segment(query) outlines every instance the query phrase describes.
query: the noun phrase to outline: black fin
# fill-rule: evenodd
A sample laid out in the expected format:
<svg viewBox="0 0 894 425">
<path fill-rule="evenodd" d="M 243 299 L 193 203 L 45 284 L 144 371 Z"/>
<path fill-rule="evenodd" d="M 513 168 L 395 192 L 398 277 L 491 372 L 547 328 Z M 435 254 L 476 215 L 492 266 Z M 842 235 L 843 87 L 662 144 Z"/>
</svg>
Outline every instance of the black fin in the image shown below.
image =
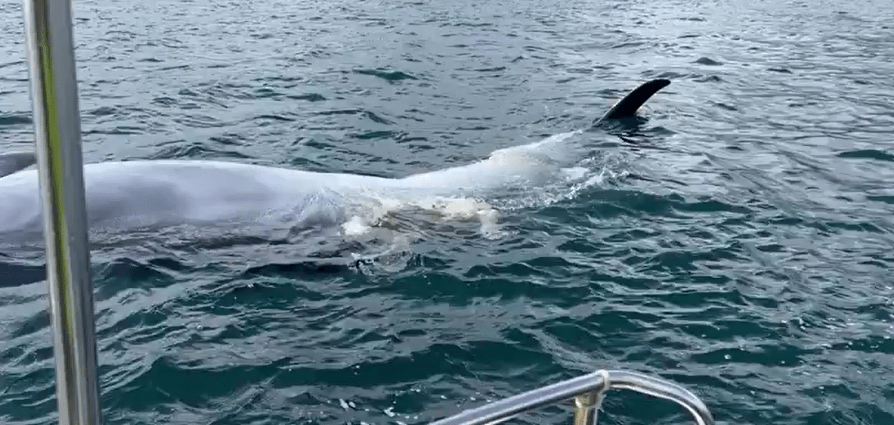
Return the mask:
<svg viewBox="0 0 894 425">
<path fill-rule="evenodd" d="M 655 79 L 644 83 L 632 91 L 617 103 L 598 120 L 593 125 L 595 126 L 606 120 L 629 117 L 634 116 L 639 107 L 643 105 L 650 97 L 663 88 L 670 84 L 670 81 L 666 79 Z"/>
<path fill-rule="evenodd" d="M 37 159 L 34 153 L 26 152 L 15 152 L 11 153 L 0 154 L 0 178 L 24 169 L 35 164 Z"/>
</svg>

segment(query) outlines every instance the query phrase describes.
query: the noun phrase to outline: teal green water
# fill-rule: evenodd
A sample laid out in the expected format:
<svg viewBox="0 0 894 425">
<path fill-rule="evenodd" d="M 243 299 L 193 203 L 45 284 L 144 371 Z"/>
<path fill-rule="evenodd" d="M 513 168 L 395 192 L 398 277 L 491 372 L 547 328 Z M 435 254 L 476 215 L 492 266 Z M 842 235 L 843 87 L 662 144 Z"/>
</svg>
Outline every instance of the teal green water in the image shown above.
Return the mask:
<svg viewBox="0 0 894 425">
<path fill-rule="evenodd" d="M 482 403 L 603 368 L 631 369 L 672 379 L 699 394 L 721 424 L 894 424 L 894 306 L 892 300 L 894 229 L 894 100 L 894 4 L 887 2 L 651 1 L 428 1 L 230 2 L 74 1 L 85 156 L 90 161 L 144 158 L 211 158 L 308 169 L 396 177 L 476 161 L 494 150 L 585 127 L 628 89 L 651 77 L 674 81 L 641 111 L 647 122 L 619 133 L 590 132 L 586 163 L 601 171 L 591 186 L 506 191 L 495 198 L 507 237 L 482 239 L 473 223 L 444 223 L 408 213 L 393 220 L 408 241 L 399 245 L 349 244 L 315 250 L 263 238 L 209 238 L 198 241 L 161 234 L 138 246 L 106 243 L 93 252 L 103 409 L 108 424 L 421 424 Z M 56 415 L 49 323 L 40 255 L 0 251 L 0 422 L 17 425 L 54 423 Z M 30 148 L 32 130 L 19 1 L 0 2 L 0 145 L 4 150 Z M 620 392 L 608 396 L 600 424 L 686 424 L 686 415 L 670 404 Z M 555 408 L 520 420 L 532 423 L 569 423 L 571 410 Z M 316 256 L 365 255 L 355 266 L 327 265 L 295 254 Z"/>
</svg>

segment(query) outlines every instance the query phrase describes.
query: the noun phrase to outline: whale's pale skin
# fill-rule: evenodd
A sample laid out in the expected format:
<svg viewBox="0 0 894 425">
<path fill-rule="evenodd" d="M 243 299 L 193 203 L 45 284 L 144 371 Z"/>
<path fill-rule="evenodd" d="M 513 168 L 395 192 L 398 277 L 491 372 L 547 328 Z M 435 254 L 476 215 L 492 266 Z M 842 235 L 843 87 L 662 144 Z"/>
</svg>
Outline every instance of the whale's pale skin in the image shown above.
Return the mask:
<svg viewBox="0 0 894 425">
<path fill-rule="evenodd" d="M 137 227 L 187 224 L 206 225 L 225 225 L 236 222 L 270 219 L 285 221 L 295 228 L 343 225 L 351 221 L 351 206 L 358 208 L 373 202 L 386 208 L 414 207 L 428 209 L 447 215 L 490 220 L 495 212 L 485 203 L 466 196 L 517 182 L 533 183 L 559 170 L 553 157 L 556 151 L 555 145 L 572 134 L 566 133 L 532 144 L 496 151 L 488 159 L 467 165 L 395 179 L 351 174 L 322 173 L 221 161 L 185 160 L 108 162 L 84 165 L 84 175 L 88 222 L 91 228 L 124 230 Z M 0 236 L 10 238 L 42 231 L 40 195 L 37 170 L 23 170 L 0 179 Z"/>
<path fill-rule="evenodd" d="M 557 177 L 568 166 L 570 153 L 566 141 L 580 131 L 556 135 L 534 143 L 495 151 L 486 159 L 471 164 L 397 178 L 387 178 L 350 174 L 314 172 L 230 162 L 197 160 L 156 160 L 95 163 L 83 166 L 89 228 L 122 231 L 137 228 L 189 224 L 204 226 L 224 226 L 236 223 L 277 220 L 297 229 L 340 225 L 345 233 L 356 232 L 367 224 L 361 219 L 373 203 L 384 210 L 409 207 L 428 209 L 448 216 L 481 220 L 483 231 L 487 232 L 496 220 L 496 212 L 479 197 L 492 189 L 518 184 L 536 185 Z M 42 237 L 40 192 L 38 174 L 35 169 L 25 169 L 0 177 L 0 243 Z M 643 88 L 657 79 L 634 90 L 601 119 L 614 118 L 613 113 L 628 116 L 651 95 L 666 84 L 660 84 L 641 99 L 629 100 L 635 94 L 642 97 Z"/>
</svg>

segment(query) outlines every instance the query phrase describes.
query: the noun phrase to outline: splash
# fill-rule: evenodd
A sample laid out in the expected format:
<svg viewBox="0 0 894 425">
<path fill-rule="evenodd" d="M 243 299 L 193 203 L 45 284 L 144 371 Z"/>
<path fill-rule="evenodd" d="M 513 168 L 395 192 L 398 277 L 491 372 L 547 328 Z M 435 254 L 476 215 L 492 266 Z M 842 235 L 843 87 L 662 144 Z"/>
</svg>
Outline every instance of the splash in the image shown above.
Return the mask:
<svg viewBox="0 0 894 425">
<path fill-rule="evenodd" d="M 625 163 L 618 155 L 587 149 L 588 141 L 581 138 L 582 130 L 552 136 L 530 144 L 496 150 L 488 158 L 471 164 L 415 175 L 399 180 L 400 186 L 363 190 L 359 202 L 351 208 L 342 230 L 346 237 L 362 237 L 375 229 L 389 228 L 396 231 L 398 216 L 412 215 L 412 221 L 424 224 L 429 219 L 429 227 L 433 226 L 477 222 L 479 226 L 479 235 L 487 239 L 500 239 L 510 234 L 501 227 L 501 218 L 506 214 L 525 209 L 536 209 L 571 200 L 593 187 L 608 184 L 624 174 Z M 426 229 L 415 229 L 417 239 L 423 239 Z"/>
</svg>

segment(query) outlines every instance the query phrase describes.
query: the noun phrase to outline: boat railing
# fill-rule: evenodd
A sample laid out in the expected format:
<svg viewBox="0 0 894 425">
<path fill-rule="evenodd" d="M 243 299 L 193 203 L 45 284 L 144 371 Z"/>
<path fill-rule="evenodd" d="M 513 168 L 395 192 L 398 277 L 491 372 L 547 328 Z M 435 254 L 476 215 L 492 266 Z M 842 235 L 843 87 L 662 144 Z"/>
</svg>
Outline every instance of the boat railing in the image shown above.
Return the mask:
<svg viewBox="0 0 894 425">
<path fill-rule="evenodd" d="M 432 423 L 429 425 L 491 425 L 511 419 L 521 414 L 564 401 L 574 399 L 574 416 L 573 425 L 596 425 L 598 417 L 598 411 L 607 391 L 613 389 L 626 389 L 672 401 L 684 407 L 693 417 L 697 425 L 714 425 L 713 418 L 709 410 L 699 398 L 681 386 L 665 380 L 635 372 L 620 370 L 600 370 L 593 373 L 539 388 L 487 404 Z"/>
<path fill-rule="evenodd" d="M 90 270 L 78 99 L 74 53 L 71 2 L 52 0 L 23 0 L 35 137 L 43 212 L 48 282 L 56 375 L 57 400 L 60 425 L 98 425 L 102 423 L 99 403 L 93 291 Z M 435 422 L 431 425 L 481 425 L 498 423 L 534 409 L 574 398 L 575 402 L 575 425 L 594 425 L 605 392 L 611 389 L 627 389 L 674 401 L 687 409 L 699 425 L 710 425 L 714 422 L 706 406 L 692 393 L 670 382 L 633 372 L 617 370 L 601 371 L 550 385 L 481 406 Z"/>
</svg>

